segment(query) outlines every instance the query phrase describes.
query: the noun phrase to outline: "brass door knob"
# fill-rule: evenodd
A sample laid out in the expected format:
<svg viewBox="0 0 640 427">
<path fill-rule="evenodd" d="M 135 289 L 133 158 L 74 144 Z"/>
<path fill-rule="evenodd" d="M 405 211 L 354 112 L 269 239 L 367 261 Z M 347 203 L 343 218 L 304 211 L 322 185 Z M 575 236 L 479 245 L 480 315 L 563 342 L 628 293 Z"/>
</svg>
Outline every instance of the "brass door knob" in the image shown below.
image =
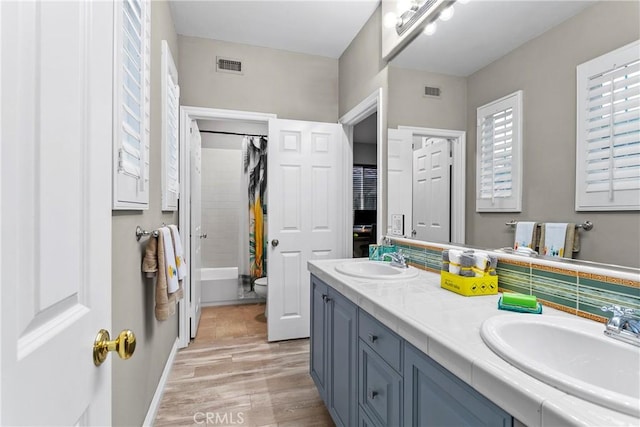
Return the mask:
<svg viewBox="0 0 640 427">
<path fill-rule="evenodd" d="M 95 339 L 93 349 L 93 357 L 95 366 L 100 366 L 106 359 L 109 351 L 116 351 L 121 359 L 129 359 L 134 353 L 136 346 L 136 338 L 134 333 L 130 330 L 122 330 L 115 340 L 110 340 L 110 335 L 108 331 L 102 328 L 98 333 Z"/>
</svg>

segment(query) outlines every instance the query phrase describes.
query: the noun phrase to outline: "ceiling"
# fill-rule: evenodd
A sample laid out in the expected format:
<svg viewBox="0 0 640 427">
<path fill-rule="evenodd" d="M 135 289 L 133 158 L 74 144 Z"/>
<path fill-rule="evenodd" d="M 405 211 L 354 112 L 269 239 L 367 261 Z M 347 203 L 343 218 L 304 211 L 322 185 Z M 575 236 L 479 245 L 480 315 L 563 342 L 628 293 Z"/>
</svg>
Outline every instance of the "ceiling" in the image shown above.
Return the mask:
<svg viewBox="0 0 640 427">
<path fill-rule="evenodd" d="M 334 58 L 339 58 L 378 6 L 380 0 L 203 0 L 196 1 L 184 0 L 171 0 L 170 5 L 173 21 L 178 34 L 246 44 Z"/>
<path fill-rule="evenodd" d="M 466 4 L 456 2 L 454 16 L 448 22 L 438 21 L 436 33 L 430 36 L 422 34 L 394 58 L 392 64 L 401 67 L 466 77 L 508 53 L 519 46 L 575 15 L 596 2 L 572 0 L 567 1 L 551 0 L 471 0 Z"/>
</svg>

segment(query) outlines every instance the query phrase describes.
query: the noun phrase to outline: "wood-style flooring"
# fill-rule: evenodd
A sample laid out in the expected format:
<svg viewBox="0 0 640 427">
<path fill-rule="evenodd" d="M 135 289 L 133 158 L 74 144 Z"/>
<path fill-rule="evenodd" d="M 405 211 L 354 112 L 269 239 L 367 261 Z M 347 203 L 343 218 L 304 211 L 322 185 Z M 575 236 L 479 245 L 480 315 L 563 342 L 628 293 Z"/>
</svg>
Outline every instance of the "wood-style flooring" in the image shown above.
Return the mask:
<svg viewBox="0 0 640 427">
<path fill-rule="evenodd" d="M 180 350 L 176 357 L 155 422 L 155 426 L 330 426 L 334 425 L 309 374 L 309 339 L 268 343 L 264 304 L 243 305 L 203 308 L 201 321 L 197 336 L 188 348 Z"/>
</svg>

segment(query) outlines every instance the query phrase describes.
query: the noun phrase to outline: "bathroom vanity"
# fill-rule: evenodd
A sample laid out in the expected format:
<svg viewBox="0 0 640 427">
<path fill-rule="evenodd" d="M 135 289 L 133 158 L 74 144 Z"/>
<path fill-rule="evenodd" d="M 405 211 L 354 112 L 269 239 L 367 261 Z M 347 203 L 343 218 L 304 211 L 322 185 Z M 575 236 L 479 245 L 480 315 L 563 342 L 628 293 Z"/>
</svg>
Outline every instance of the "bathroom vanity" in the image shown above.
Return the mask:
<svg viewBox="0 0 640 427">
<path fill-rule="evenodd" d="M 527 374 L 503 360 L 483 342 L 480 332 L 484 320 L 497 316 L 532 316 L 497 310 L 498 295 L 471 297 L 463 297 L 440 288 L 439 274 L 418 270 L 414 277 L 400 280 L 356 277 L 341 273 L 346 263 L 368 262 L 361 260 L 325 260 L 308 262 L 311 275 L 311 326 L 310 373 L 336 425 L 344 426 L 465 425 L 509 426 L 523 423 L 528 426 L 577 425 L 639 425 L 640 418 L 603 407 L 561 391 Z M 577 317 L 546 307 L 542 315 L 553 319 Z M 577 319 L 592 324 L 589 320 Z"/>
</svg>

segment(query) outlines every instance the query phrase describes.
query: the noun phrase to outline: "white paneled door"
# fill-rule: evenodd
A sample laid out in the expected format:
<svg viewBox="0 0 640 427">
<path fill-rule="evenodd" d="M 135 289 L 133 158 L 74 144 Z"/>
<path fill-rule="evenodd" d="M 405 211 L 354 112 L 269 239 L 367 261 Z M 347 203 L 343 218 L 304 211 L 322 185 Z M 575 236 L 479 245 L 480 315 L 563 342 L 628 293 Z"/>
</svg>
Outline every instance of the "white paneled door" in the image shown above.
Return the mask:
<svg viewBox="0 0 640 427">
<path fill-rule="evenodd" d="M 422 147 L 413 152 L 413 162 L 413 216 L 415 235 L 416 239 L 425 241 L 450 242 L 450 154 L 449 141 L 444 138 L 426 138 Z"/>
<path fill-rule="evenodd" d="M 94 365 L 92 348 L 98 330 L 111 328 L 111 180 L 113 112 L 113 4 L 106 2 L 75 1 L 71 2 L 0 2 L 0 92 L 1 96 L 0 207 L 1 239 L 0 270 L 1 331 L 0 374 L 2 385 L 0 396 L 0 425 L 111 425 L 111 367 L 113 352 L 100 367 Z M 134 229 L 130 237 L 135 245 Z"/>
<path fill-rule="evenodd" d="M 190 255 L 191 258 L 190 263 L 190 296 L 191 300 L 190 309 L 190 334 L 191 338 L 195 338 L 199 324 L 201 313 L 201 239 L 206 236 L 202 230 L 202 203 L 201 199 L 202 173 L 201 167 L 202 161 L 201 135 L 196 120 L 191 120 L 189 131 L 190 157 L 190 202 L 191 206 L 190 211 L 190 239 L 191 244 Z"/>
<path fill-rule="evenodd" d="M 342 126 L 337 124 L 269 119 L 268 166 L 268 233 L 269 247 L 267 251 L 268 291 L 268 341 L 308 337 L 310 324 L 310 278 L 307 266 L 308 260 L 344 258 L 344 216 L 343 207 L 344 193 L 343 166 L 340 154 L 345 140 Z"/>
</svg>

